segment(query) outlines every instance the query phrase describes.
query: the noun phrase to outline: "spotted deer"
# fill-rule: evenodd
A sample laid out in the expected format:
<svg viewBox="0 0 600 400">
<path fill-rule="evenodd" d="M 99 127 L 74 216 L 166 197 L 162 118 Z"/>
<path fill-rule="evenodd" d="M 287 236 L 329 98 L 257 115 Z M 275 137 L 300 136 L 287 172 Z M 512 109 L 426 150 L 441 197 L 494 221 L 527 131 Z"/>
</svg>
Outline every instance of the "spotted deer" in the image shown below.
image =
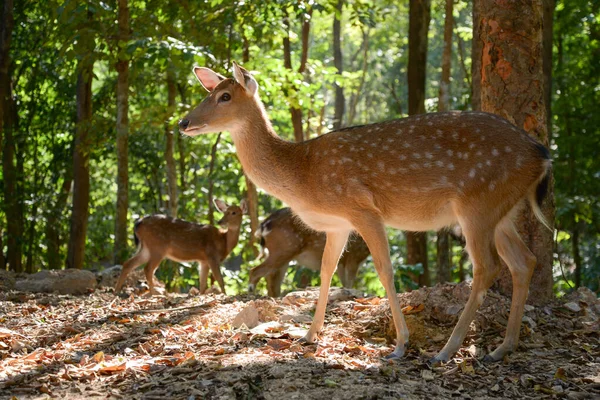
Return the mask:
<svg viewBox="0 0 600 400">
<path fill-rule="evenodd" d="M 217 281 L 223 294 L 225 287 L 220 269 L 220 265 L 238 243 L 240 228 L 243 214 L 247 212 L 246 203 L 243 199 L 239 206 L 235 205 L 228 205 L 223 201 L 216 199 L 214 203 L 217 209 L 223 213 L 223 218 L 217 223 L 225 229 L 219 229 L 214 226 L 194 223 L 158 214 L 147 216 L 137 221 L 134 226 L 134 238 L 138 248 L 136 254 L 124 263 L 123 268 L 115 287 L 115 293 L 120 292 L 127 276 L 132 270 L 145 263 L 144 270 L 151 294 L 157 294 L 154 281 L 154 274 L 159 265 L 165 258 L 177 262 L 198 262 L 200 293 L 205 293 L 207 289 L 208 274 L 209 270 Z"/>
<path fill-rule="evenodd" d="M 194 74 L 209 92 L 208 96 L 179 123 L 181 133 L 189 136 L 229 130 L 244 169 L 254 183 L 284 202 L 311 228 L 326 232 L 326 243 L 321 266 L 321 287 L 312 325 L 304 338 L 304 342 L 313 343 L 323 325 L 331 278 L 350 233 L 357 231 L 368 245 L 377 271 L 388 297 L 397 337 L 396 347 L 388 358 L 402 357 L 405 352 L 409 334 L 397 297 L 385 226 L 411 231 L 438 230 L 446 226 L 460 225 L 473 266 L 472 291 L 457 324 L 444 348 L 434 357 L 434 361 L 445 361 L 459 349 L 473 318 L 500 269 L 500 257 L 507 263 L 513 278 L 512 304 L 504 342 L 487 357 L 496 361 L 516 349 L 524 306 L 536 259 L 518 235 L 513 221 L 519 209 L 528 203 L 537 218 L 548 227 L 540 208 L 547 191 L 551 162 L 548 150 L 525 132 L 498 116 L 481 112 L 447 112 L 418 115 L 406 118 L 333 131 L 308 141 L 297 143 L 284 140 L 276 134 L 258 94 L 258 83 L 248 71 L 234 64 L 233 79 L 227 79 L 207 68 L 195 67 Z"/>
<path fill-rule="evenodd" d="M 315 271 L 319 271 L 326 240 L 325 234 L 312 230 L 302 223 L 293 213 L 290 208 L 285 207 L 274 212 L 261 223 L 255 235 L 259 238 L 263 251 L 267 252 L 265 261 L 250 270 L 249 279 L 249 291 L 253 292 L 262 276 L 266 278 L 268 295 L 272 297 L 279 297 L 281 293 L 281 284 L 286 274 L 290 262 L 294 260 L 299 264 Z M 337 273 L 344 287 L 352 288 L 359 266 L 368 256 L 369 252 L 365 242 L 358 236 L 349 240 L 348 244 L 339 261 L 337 269 Z"/>
</svg>

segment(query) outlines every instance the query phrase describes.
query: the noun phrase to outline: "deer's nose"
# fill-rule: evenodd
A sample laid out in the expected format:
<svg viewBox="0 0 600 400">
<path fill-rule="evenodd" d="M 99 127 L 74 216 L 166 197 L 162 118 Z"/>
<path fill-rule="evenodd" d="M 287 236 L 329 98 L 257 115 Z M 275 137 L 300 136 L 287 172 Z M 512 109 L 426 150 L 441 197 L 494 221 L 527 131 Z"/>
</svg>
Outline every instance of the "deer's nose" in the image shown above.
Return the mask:
<svg viewBox="0 0 600 400">
<path fill-rule="evenodd" d="M 179 121 L 179 125 L 180 129 L 184 129 L 184 130 L 188 128 L 189 124 L 189 120 L 187 119 L 183 119 Z"/>
</svg>

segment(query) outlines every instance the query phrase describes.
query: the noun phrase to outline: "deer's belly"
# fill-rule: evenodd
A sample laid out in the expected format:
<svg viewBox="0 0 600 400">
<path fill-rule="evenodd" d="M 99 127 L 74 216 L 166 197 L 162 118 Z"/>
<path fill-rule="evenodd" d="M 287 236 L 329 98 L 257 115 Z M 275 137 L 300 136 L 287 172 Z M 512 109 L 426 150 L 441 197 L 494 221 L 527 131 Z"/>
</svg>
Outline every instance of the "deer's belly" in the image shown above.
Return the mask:
<svg viewBox="0 0 600 400">
<path fill-rule="evenodd" d="M 344 231 L 351 231 L 353 228 L 349 221 L 344 218 L 327 214 L 320 213 L 312 211 L 294 210 L 294 211 L 306 225 L 317 231 L 327 232 Z"/>
</svg>

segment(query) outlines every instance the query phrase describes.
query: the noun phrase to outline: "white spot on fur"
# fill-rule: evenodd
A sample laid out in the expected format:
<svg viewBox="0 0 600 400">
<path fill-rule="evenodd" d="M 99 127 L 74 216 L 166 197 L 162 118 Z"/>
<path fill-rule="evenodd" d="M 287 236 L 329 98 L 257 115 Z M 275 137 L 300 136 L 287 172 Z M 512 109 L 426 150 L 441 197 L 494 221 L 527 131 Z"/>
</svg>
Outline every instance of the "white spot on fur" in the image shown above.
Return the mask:
<svg viewBox="0 0 600 400">
<path fill-rule="evenodd" d="M 450 170 L 454 170 L 455 168 L 454 164 L 452 163 L 448 163 L 447 168 Z"/>
<path fill-rule="evenodd" d="M 434 158 L 433 157 L 432 153 L 428 152 L 425 153 L 425 158 L 430 159 Z"/>
<path fill-rule="evenodd" d="M 465 182 L 461 180 L 460 182 L 459 180 L 459 185 L 460 187 L 464 187 L 465 186 Z"/>
<path fill-rule="evenodd" d="M 404 148 L 410 148 L 411 146 L 408 142 L 404 142 L 403 145 Z"/>
<path fill-rule="evenodd" d="M 411 163 L 410 166 L 411 169 L 417 169 L 419 168 L 417 164 L 415 163 Z"/>
<path fill-rule="evenodd" d="M 418 159 L 422 158 L 420 157 L 422 156 L 418 153 L 414 153 L 412 154 L 413 158 Z"/>
<path fill-rule="evenodd" d="M 490 182 L 490 185 L 489 183 L 488 187 L 490 191 L 494 191 L 494 190 L 496 186 L 494 182 Z"/>
<path fill-rule="evenodd" d="M 476 173 L 476 170 L 475 169 L 471 169 L 469 172 L 469 176 L 470 178 L 474 178 Z"/>
<path fill-rule="evenodd" d="M 481 169 L 482 167 L 483 169 L 483 163 L 479 162 L 478 164 L 477 162 L 477 167 Z"/>
<path fill-rule="evenodd" d="M 406 156 L 403 154 L 402 153 L 399 157 L 400 160 L 406 160 Z"/>
<path fill-rule="evenodd" d="M 453 155 L 453 151 L 450 149 L 449 148 L 446 152 L 448 156 L 452 156 Z"/>
<path fill-rule="evenodd" d="M 385 165 L 383 161 L 378 161 L 377 165 L 379 169 L 383 171 L 385 169 Z"/>
<path fill-rule="evenodd" d="M 492 147 L 492 154 L 493 156 L 497 156 L 499 155 L 499 151 L 494 147 L 493 149 Z"/>
<path fill-rule="evenodd" d="M 478 156 L 482 156 L 482 152 L 481 151 L 477 151 L 476 154 Z"/>
<path fill-rule="evenodd" d="M 439 167 L 443 167 L 444 165 L 443 161 L 439 160 L 438 160 L 434 163 Z"/>
<path fill-rule="evenodd" d="M 506 147 L 504 149 L 506 153 L 508 153 L 512 152 L 512 148 L 509 146 L 504 146 Z"/>
<path fill-rule="evenodd" d="M 470 143 L 469 145 L 469 149 L 473 149 L 476 145 L 474 143 Z"/>
<path fill-rule="evenodd" d="M 492 164 L 490 160 L 488 160 L 490 159 L 486 160 L 486 164 L 487 166 L 491 166 Z"/>
</svg>

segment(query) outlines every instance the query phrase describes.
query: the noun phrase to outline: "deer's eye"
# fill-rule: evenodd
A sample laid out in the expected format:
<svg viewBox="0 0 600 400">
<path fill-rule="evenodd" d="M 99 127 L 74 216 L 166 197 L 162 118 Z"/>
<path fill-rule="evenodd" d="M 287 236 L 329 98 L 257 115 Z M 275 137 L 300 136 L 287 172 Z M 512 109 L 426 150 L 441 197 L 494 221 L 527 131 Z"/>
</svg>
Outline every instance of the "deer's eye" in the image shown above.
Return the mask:
<svg viewBox="0 0 600 400">
<path fill-rule="evenodd" d="M 225 93 L 219 98 L 219 102 L 226 102 L 231 100 L 231 95 L 229 93 Z"/>
<path fill-rule="evenodd" d="M 233 213 L 232 211 L 232 215 L 236 215 L 236 214 L 235 210 Z"/>
</svg>

